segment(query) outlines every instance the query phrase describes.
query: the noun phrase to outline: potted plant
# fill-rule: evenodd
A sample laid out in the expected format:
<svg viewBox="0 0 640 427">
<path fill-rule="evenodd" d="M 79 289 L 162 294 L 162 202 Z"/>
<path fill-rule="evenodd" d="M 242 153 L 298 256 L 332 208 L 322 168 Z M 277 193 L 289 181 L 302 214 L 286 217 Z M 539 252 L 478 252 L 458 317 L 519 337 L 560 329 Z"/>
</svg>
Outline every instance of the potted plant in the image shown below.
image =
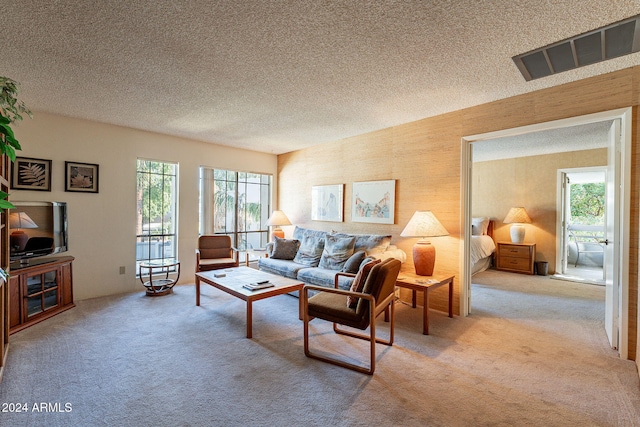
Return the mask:
<svg viewBox="0 0 640 427">
<path fill-rule="evenodd" d="M 11 124 L 23 119 L 22 114 L 32 117 L 31 111 L 27 108 L 23 102 L 18 100 L 18 83 L 9 78 L 0 76 L 0 155 L 7 155 L 11 162 L 15 161 L 16 155 L 16 150 L 21 150 L 21 146 L 15 138 L 13 130 L 11 128 Z M 15 207 L 7 199 L 8 193 L 0 190 L 0 209 L 9 209 Z M 4 269 L 0 268 L 0 277 L 6 281 L 8 278 L 8 274 Z"/>
<path fill-rule="evenodd" d="M 16 150 L 21 150 L 21 146 L 15 138 L 14 133 L 10 125 L 23 119 L 22 114 L 32 117 L 32 113 L 23 102 L 18 100 L 18 83 L 9 78 L 0 76 L 0 155 L 7 155 L 12 162 L 16 159 Z M 0 190 L 0 209 L 6 209 L 15 207 L 11 203 L 6 200 L 8 194 Z"/>
</svg>

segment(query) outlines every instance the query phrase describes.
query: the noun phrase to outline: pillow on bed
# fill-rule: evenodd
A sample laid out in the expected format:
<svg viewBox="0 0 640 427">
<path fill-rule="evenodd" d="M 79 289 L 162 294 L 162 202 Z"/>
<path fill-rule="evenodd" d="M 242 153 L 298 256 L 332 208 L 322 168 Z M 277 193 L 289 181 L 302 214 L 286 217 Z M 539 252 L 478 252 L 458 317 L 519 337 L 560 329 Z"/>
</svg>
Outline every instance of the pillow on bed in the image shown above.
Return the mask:
<svg viewBox="0 0 640 427">
<path fill-rule="evenodd" d="M 490 223 L 490 218 L 486 217 L 473 217 L 472 220 L 472 235 L 486 235 L 488 231 L 489 221 Z"/>
</svg>

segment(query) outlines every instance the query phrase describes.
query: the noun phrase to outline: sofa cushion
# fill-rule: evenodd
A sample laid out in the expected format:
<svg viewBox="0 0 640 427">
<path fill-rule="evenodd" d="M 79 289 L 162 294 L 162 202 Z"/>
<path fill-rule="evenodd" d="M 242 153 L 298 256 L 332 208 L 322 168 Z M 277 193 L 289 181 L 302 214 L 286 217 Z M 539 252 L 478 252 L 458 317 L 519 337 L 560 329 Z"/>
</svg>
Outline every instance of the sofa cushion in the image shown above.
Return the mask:
<svg viewBox="0 0 640 427">
<path fill-rule="evenodd" d="M 308 266 L 299 264 L 291 260 L 285 260 L 270 258 L 260 258 L 258 262 L 258 266 L 261 271 L 263 271 L 293 279 L 297 279 L 298 271 Z"/>
<path fill-rule="evenodd" d="M 298 273 L 297 279 L 307 284 L 330 287 L 334 287 L 336 271 L 334 270 L 325 269 L 318 267 L 314 268 L 304 268 L 299 270 Z M 345 290 L 349 289 L 354 279 L 353 277 L 339 276 L 338 281 L 338 287 Z"/>
<path fill-rule="evenodd" d="M 381 261 L 377 259 L 373 259 L 364 264 L 358 272 L 351 285 L 350 291 L 355 292 L 362 292 L 364 285 L 371 270 L 375 265 L 381 262 Z M 350 308 L 356 308 L 359 298 L 352 296 L 347 296 L 347 306 Z"/>
<path fill-rule="evenodd" d="M 278 259 L 289 260 L 293 260 L 298 250 L 300 245 L 300 241 L 296 239 L 285 239 L 274 236 L 273 247 L 271 253 L 271 258 Z"/>
<path fill-rule="evenodd" d="M 358 251 L 353 253 L 353 254 L 345 263 L 341 271 L 344 272 L 355 274 L 359 271 L 360 266 L 366 255 L 365 251 Z"/>
<path fill-rule="evenodd" d="M 391 241 L 392 235 L 360 234 L 348 234 L 340 233 L 335 235 L 339 237 L 348 236 L 355 237 L 354 253 L 363 249 L 367 254 L 384 252 L 389 246 Z"/>
<path fill-rule="evenodd" d="M 319 267 L 331 270 L 340 271 L 354 251 L 355 237 L 338 237 L 330 234 L 326 234 L 324 248 L 319 264 Z"/>
<path fill-rule="evenodd" d="M 314 233 L 305 233 L 300 240 L 300 246 L 294 260 L 297 263 L 310 267 L 318 267 L 324 247 L 324 235 L 321 237 Z"/>
<path fill-rule="evenodd" d="M 297 226 L 296 226 L 293 233 L 293 238 L 295 239 L 302 240 L 302 238 L 306 235 L 311 235 L 318 239 L 323 239 L 327 233 L 325 231 L 309 229 Z"/>
</svg>

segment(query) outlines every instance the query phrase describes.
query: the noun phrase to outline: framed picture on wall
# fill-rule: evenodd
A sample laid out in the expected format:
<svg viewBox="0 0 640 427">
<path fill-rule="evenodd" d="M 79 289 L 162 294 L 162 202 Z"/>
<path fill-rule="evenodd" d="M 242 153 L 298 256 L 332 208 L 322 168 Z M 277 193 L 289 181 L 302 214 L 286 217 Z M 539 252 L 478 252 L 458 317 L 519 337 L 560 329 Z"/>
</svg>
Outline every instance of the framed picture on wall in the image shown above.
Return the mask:
<svg viewBox="0 0 640 427">
<path fill-rule="evenodd" d="M 65 161 L 65 191 L 72 192 L 98 193 L 99 187 L 98 188 L 99 178 L 98 174 L 99 170 L 99 164 L 82 163 Z"/>
<path fill-rule="evenodd" d="M 12 170 L 11 179 L 11 189 L 46 191 L 51 191 L 51 168 L 52 160 L 30 158 L 20 157 L 16 157 Z"/>
<path fill-rule="evenodd" d="M 384 181 L 354 182 L 352 189 L 352 204 L 351 209 L 353 222 L 361 222 L 385 224 L 394 224 L 395 204 L 395 180 L 386 180 Z"/>
<path fill-rule="evenodd" d="M 344 197 L 343 192 L 344 184 L 333 185 L 312 186 L 312 220 L 320 221 L 343 222 L 343 201 Z"/>
</svg>

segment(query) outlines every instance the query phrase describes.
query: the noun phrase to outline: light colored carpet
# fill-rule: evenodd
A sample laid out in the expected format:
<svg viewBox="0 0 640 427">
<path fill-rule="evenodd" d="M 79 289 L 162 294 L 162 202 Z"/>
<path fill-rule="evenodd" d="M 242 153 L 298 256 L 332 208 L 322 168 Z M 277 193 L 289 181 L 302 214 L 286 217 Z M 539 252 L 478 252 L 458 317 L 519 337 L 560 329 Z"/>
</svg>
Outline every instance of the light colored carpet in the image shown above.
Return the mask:
<svg viewBox="0 0 640 427">
<path fill-rule="evenodd" d="M 27 403 L 27 413 L 0 412 L 1 426 L 343 426 L 640 426 L 640 385 L 634 362 L 619 359 L 608 346 L 603 329 L 604 288 L 565 282 L 542 277 L 488 271 L 474 276 L 472 316 L 450 319 L 445 313 L 433 312 L 430 336 L 421 335 L 421 311 L 400 303 L 397 312 L 396 344 L 392 347 L 378 346 L 377 371 L 372 377 L 304 357 L 301 322 L 297 315 L 298 300 L 284 295 L 254 304 L 254 339 L 245 339 L 245 312 L 243 302 L 207 286 L 203 289 L 202 307 L 195 307 L 194 286 L 177 286 L 173 295 L 155 298 L 145 297 L 144 292 L 79 302 L 75 308 L 12 336 L 8 364 L 0 389 L 0 404 Z M 366 344 L 334 335 L 329 324 L 317 320 L 311 323 L 316 345 L 351 357 L 366 353 Z M 32 406 L 41 402 L 71 406 L 71 412 L 32 412 Z"/>
</svg>

